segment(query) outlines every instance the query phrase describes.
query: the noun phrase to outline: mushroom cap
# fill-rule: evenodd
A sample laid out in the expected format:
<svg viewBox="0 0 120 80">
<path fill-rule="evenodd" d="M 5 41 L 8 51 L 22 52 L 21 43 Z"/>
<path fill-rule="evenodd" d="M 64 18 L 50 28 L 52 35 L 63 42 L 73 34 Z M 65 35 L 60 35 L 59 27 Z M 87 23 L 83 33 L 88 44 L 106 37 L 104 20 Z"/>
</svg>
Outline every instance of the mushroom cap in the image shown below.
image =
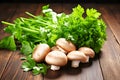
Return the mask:
<svg viewBox="0 0 120 80">
<path fill-rule="evenodd" d="M 53 51 L 49 52 L 45 58 L 46 63 L 53 65 L 60 66 L 65 66 L 63 65 L 67 64 L 67 57 L 63 52 L 59 51 L 55 50 L 57 51 Z"/>
<path fill-rule="evenodd" d="M 68 41 L 64 38 L 60 38 L 55 42 L 57 43 L 55 44 L 59 46 L 67 52 L 73 51 L 77 49 L 76 48 L 74 44 L 70 41 Z"/>
<path fill-rule="evenodd" d="M 57 46 L 53 46 L 51 49 L 52 51 L 59 50 Z"/>
<path fill-rule="evenodd" d="M 85 55 L 91 57 L 89 58 L 93 58 L 95 55 L 95 53 L 91 48 L 87 47 L 82 47 L 77 50 L 82 51 Z"/>
<path fill-rule="evenodd" d="M 33 52 L 32 58 L 37 62 L 39 62 L 43 61 L 46 55 L 50 52 L 50 48 L 49 45 L 45 44 L 40 44 L 36 46 Z"/>
<path fill-rule="evenodd" d="M 60 51 L 65 52 L 63 53 L 67 54 L 67 52 L 59 46 L 54 46 L 50 49 L 53 51 L 57 50 Z"/>
<path fill-rule="evenodd" d="M 85 62 L 89 59 L 87 57 L 83 52 L 79 51 L 72 51 L 68 53 L 67 56 L 69 60 L 74 60 L 78 61 Z"/>
</svg>

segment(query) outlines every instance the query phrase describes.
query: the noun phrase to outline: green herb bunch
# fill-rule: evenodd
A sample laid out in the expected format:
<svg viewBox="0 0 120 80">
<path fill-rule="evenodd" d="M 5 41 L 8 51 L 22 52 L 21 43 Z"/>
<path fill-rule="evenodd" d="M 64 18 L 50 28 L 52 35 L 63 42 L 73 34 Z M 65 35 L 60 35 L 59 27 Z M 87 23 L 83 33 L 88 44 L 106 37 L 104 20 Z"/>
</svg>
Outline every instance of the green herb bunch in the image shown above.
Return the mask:
<svg viewBox="0 0 120 80">
<path fill-rule="evenodd" d="M 21 17 L 15 19 L 13 23 L 2 21 L 2 23 L 7 25 L 8 26 L 4 28 L 4 31 L 10 34 L 10 36 L 8 36 L 0 40 L 0 48 L 3 48 L 11 50 L 16 50 L 18 45 L 19 47 L 20 45 L 20 50 L 27 58 L 25 62 L 23 64 L 22 69 L 23 67 L 25 71 L 33 70 L 34 74 L 45 73 L 47 69 L 48 68 L 44 66 L 46 65 L 41 65 L 45 67 L 40 68 L 41 64 L 34 62 L 34 60 L 32 58 L 27 56 L 31 56 L 34 49 L 36 45 L 42 43 L 47 43 L 50 47 L 54 46 L 57 39 L 60 38 L 66 38 L 66 39 L 71 41 L 75 44 L 77 48 L 84 46 L 86 46 L 92 48 L 96 53 L 100 53 L 99 52 L 106 39 L 106 25 L 102 19 L 100 17 L 101 13 L 99 13 L 96 9 L 92 9 L 94 8 L 84 10 L 84 8 L 79 5 L 77 7 L 73 8 L 73 10 L 71 13 L 71 14 L 60 13 L 58 14 L 55 12 L 50 8 L 49 9 L 49 5 L 46 5 L 42 7 L 42 12 L 41 14 L 36 16 L 28 12 L 25 13 L 30 16 L 29 18 Z M 32 65 L 31 67 L 31 63 L 33 63 Z"/>
</svg>

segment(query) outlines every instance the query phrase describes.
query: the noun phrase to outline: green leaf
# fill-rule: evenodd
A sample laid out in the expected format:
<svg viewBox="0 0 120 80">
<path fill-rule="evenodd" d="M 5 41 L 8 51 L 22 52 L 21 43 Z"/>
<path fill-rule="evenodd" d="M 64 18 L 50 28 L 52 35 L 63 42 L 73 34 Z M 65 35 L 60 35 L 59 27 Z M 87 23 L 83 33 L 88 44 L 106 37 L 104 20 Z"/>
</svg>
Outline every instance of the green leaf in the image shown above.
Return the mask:
<svg viewBox="0 0 120 80">
<path fill-rule="evenodd" d="M 16 50 L 16 46 L 14 38 L 15 37 L 11 35 L 11 36 L 6 37 L 1 40 L 0 41 L 0 48 L 2 48 L 11 50 L 15 51 Z"/>
<path fill-rule="evenodd" d="M 33 75 L 37 75 L 41 73 L 40 70 L 40 68 L 35 66 L 32 71 Z"/>
<path fill-rule="evenodd" d="M 84 12 L 84 8 L 82 8 L 79 4 L 77 7 L 73 8 L 72 16 L 77 17 L 82 17 L 82 16 Z"/>
<path fill-rule="evenodd" d="M 15 30 L 15 26 L 9 26 L 7 27 L 6 28 L 5 26 L 4 31 L 8 33 L 13 34 Z"/>
<path fill-rule="evenodd" d="M 23 62 L 22 65 L 22 69 L 23 67 L 24 71 L 28 71 L 32 69 L 30 66 L 31 66 L 29 62 Z"/>
<path fill-rule="evenodd" d="M 87 9 L 86 12 L 86 13 L 88 17 L 99 18 L 99 16 L 102 14 L 96 11 L 98 10 L 92 8 L 91 9 Z"/>
<path fill-rule="evenodd" d="M 21 67 L 22 67 L 24 71 L 28 71 L 32 70 L 32 73 L 35 75 L 42 74 L 46 74 L 48 68 L 47 65 L 46 65 L 43 63 L 36 63 L 32 58 L 30 54 L 29 56 L 27 56 L 25 61 L 23 62 Z"/>
<path fill-rule="evenodd" d="M 33 58 L 29 55 L 26 60 L 29 62 L 31 67 L 33 68 L 36 64 L 36 62 L 32 59 Z"/>
<path fill-rule="evenodd" d="M 47 71 L 48 67 L 44 64 L 43 63 L 41 64 L 37 64 L 37 66 L 33 67 L 33 70 L 32 71 L 34 75 L 37 75 L 41 73 L 45 75 Z"/>
<path fill-rule="evenodd" d="M 24 55 L 28 55 L 32 53 L 33 52 L 33 48 L 29 42 L 27 41 L 22 41 L 22 46 L 20 50 L 22 54 L 23 52 Z"/>
<path fill-rule="evenodd" d="M 33 69 L 33 68 L 36 64 L 36 62 L 30 57 L 32 56 L 29 56 L 25 59 L 27 60 L 23 62 L 21 67 L 25 70 L 23 71 L 28 71 Z"/>
<path fill-rule="evenodd" d="M 42 10 L 48 9 L 49 7 L 49 3 L 48 5 L 44 5 L 42 8 Z"/>
</svg>

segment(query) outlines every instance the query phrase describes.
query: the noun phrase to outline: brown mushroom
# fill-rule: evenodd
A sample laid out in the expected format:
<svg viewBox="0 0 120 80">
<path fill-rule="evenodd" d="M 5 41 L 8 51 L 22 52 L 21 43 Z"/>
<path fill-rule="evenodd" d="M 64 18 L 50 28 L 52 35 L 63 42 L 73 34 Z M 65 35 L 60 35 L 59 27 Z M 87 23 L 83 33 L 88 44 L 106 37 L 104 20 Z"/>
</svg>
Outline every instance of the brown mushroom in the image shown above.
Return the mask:
<svg viewBox="0 0 120 80">
<path fill-rule="evenodd" d="M 87 47 L 82 47 L 77 50 L 83 52 L 87 57 L 88 55 L 88 60 L 89 62 L 89 57 L 92 58 L 95 56 L 95 53 L 91 48 Z"/>
<path fill-rule="evenodd" d="M 57 46 L 53 46 L 51 49 L 52 51 L 59 50 Z"/>
<path fill-rule="evenodd" d="M 54 46 L 50 49 L 53 51 L 53 50 L 57 50 L 61 51 L 66 54 L 68 53 L 59 46 Z"/>
<path fill-rule="evenodd" d="M 79 67 L 79 63 L 82 62 L 83 62 L 83 63 L 87 61 L 87 57 L 83 52 L 79 51 L 72 51 L 67 54 L 68 60 L 71 60 L 72 61 L 71 66 L 75 68 Z"/>
<path fill-rule="evenodd" d="M 50 48 L 49 45 L 45 44 L 41 44 L 37 45 L 33 52 L 32 58 L 37 62 L 40 62 L 44 60 L 46 55 L 50 52 Z"/>
<path fill-rule="evenodd" d="M 63 65 L 67 64 L 67 57 L 63 52 L 55 50 L 56 51 L 53 51 L 49 52 L 45 58 L 46 63 L 50 64 L 51 66 L 51 70 L 59 70 L 60 68 L 60 66 L 65 66 Z"/>
<path fill-rule="evenodd" d="M 67 52 L 73 51 L 77 49 L 76 48 L 74 44 L 70 41 L 68 41 L 64 38 L 60 38 L 56 41 L 56 45 L 60 47 Z"/>
</svg>

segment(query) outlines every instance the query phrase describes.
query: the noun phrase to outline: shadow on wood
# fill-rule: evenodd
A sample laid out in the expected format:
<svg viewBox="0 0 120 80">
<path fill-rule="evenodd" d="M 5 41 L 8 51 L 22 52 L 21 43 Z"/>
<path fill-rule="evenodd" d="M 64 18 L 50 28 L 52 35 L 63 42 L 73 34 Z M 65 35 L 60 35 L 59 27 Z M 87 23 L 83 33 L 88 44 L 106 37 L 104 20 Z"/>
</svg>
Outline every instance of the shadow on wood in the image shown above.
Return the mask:
<svg viewBox="0 0 120 80">
<path fill-rule="evenodd" d="M 56 71 L 54 71 L 50 69 L 48 69 L 47 74 L 44 76 L 49 79 L 54 79 L 60 77 L 62 73 L 61 74 L 61 69 Z"/>
</svg>

